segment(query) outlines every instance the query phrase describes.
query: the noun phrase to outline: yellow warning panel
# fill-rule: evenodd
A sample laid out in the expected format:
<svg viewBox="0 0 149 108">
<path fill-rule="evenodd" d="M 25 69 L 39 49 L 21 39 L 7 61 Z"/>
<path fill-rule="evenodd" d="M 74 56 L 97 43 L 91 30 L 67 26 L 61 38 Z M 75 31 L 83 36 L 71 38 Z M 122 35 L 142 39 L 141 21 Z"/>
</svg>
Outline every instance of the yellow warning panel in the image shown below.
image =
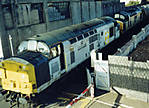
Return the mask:
<svg viewBox="0 0 149 108">
<path fill-rule="evenodd" d="M 109 32 L 105 32 L 105 44 L 106 46 L 109 42 Z"/>
</svg>

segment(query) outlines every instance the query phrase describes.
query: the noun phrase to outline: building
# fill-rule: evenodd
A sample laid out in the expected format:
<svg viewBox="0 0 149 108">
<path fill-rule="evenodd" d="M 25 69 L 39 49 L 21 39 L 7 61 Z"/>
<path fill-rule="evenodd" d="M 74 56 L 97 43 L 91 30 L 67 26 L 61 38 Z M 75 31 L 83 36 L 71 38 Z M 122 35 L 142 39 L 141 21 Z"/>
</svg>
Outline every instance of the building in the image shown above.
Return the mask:
<svg viewBox="0 0 149 108">
<path fill-rule="evenodd" d="M 121 10 L 124 8 L 124 4 L 120 4 L 120 0 L 1 0 L 0 3 L 0 27 L 1 25 L 0 32 L 0 58 L 4 56 L 6 58 L 12 55 L 11 50 L 13 47 L 14 53 L 15 55 L 17 47 L 21 41 L 36 34 L 47 32 L 56 29 L 66 26 L 74 24 L 77 24 L 85 21 L 90 20 L 96 17 L 100 17 L 106 15 L 112 15 L 112 14 Z M 13 36 L 12 37 L 12 46 L 13 46 L 11 49 L 9 35 Z"/>
</svg>

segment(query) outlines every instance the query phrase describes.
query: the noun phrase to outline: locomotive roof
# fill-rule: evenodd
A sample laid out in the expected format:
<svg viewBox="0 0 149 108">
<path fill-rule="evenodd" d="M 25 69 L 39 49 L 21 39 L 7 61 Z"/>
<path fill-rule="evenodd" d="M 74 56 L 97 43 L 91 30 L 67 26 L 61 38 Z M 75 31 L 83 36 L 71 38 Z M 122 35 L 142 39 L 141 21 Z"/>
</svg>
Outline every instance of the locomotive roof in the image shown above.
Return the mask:
<svg viewBox="0 0 149 108">
<path fill-rule="evenodd" d="M 132 16 L 137 14 L 141 12 L 141 9 L 140 9 L 136 7 L 134 8 L 127 9 L 124 11 L 122 11 L 118 14 L 121 14 L 125 16 L 126 18 L 128 15 Z"/>
<path fill-rule="evenodd" d="M 80 35 L 91 30 L 104 25 L 115 21 L 113 18 L 109 17 L 105 17 L 101 18 L 96 18 L 90 21 L 85 22 L 80 24 L 73 25 L 59 29 L 49 32 L 41 34 L 36 35 L 31 38 L 27 39 L 30 40 L 34 40 L 41 41 L 45 42 L 49 47 L 50 44 L 50 46 L 59 42 L 61 42 L 72 38 Z"/>
</svg>

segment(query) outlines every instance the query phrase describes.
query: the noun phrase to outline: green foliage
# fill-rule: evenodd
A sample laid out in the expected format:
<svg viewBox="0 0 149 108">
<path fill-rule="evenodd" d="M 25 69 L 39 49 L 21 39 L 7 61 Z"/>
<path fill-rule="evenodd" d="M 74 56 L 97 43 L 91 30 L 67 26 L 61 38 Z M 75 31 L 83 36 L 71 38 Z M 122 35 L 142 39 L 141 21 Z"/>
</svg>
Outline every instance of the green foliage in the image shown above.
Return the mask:
<svg viewBox="0 0 149 108">
<path fill-rule="evenodd" d="M 129 1 L 129 3 L 125 6 L 131 6 L 139 4 L 139 2 L 137 1 Z"/>
</svg>

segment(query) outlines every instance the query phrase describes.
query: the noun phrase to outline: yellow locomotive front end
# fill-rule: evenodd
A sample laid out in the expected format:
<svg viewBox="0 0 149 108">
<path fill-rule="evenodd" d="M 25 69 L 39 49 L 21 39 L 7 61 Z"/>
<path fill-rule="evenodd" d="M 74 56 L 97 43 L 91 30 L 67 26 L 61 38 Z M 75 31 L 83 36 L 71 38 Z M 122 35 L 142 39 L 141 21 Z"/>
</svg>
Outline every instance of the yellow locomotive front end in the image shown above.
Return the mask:
<svg viewBox="0 0 149 108">
<path fill-rule="evenodd" d="M 36 82 L 35 75 L 34 66 L 28 62 L 22 59 L 18 58 L 10 58 L 6 60 L 5 60 L 0 63 L 0 76 L 2 88 L 5 90 L 11 91 L 15 92 L 29 95 L 33 93 L 36 93 L 37 91 L 36 86 Z"/>
</svg>

